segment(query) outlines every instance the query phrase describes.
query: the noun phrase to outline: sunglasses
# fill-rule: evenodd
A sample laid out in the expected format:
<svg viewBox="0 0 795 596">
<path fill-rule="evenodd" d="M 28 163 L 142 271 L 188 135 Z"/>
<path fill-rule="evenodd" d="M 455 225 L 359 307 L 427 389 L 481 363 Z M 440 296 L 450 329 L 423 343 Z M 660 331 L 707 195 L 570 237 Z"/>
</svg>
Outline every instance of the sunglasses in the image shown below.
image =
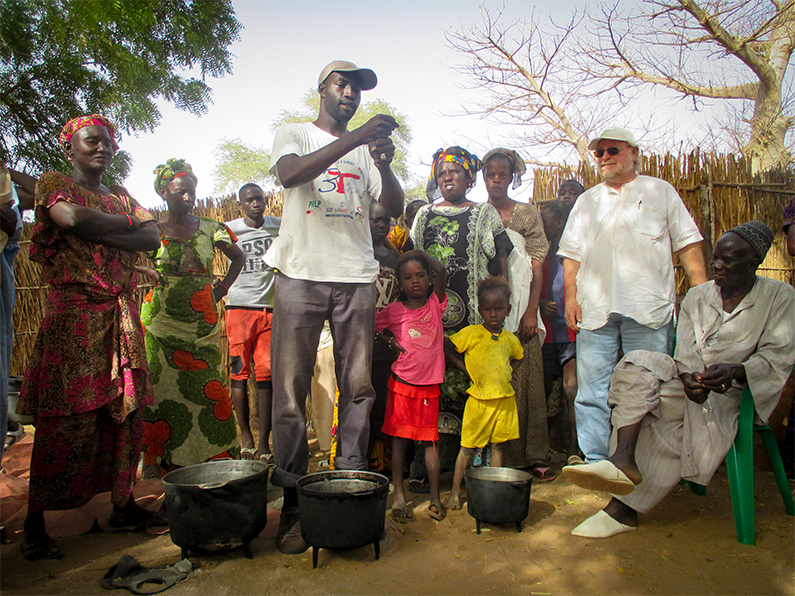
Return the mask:
<svg viewBox="0 0 795 596">
<path fill-rule="evenodd" d="M 596 158 L 602 158 L 605 153 L 611 156 L 617 155 L 623 148 L 615 147 L 610 147 L 606 149 L 598 149 L 593 152 Z"/>
</svg>

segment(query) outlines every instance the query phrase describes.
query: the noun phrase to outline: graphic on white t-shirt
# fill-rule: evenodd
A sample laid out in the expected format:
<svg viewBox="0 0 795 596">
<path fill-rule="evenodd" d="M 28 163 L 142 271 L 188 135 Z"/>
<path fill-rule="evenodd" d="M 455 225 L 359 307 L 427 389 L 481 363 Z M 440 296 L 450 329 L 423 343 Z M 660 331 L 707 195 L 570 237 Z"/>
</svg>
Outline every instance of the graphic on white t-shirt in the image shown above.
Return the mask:
<svg viewBox="0 0 795 596">
<path fill-rule="evenodd" d="M 341 159 L 312 182 L 312 190 L 321 193 L 322 199 L 309 200 L 306 214 L 312 216 L 322 213 L 326 218 L 339 217 L 360 220 L 364 218 L 363 208 L 352 206 L 348 199 L 349 194 L 358 197 L 364 193 L 363 183 L 365 176 L 361 168 L 350 160 Z M 348 165 L 356 172 L 345 172 L 340 169 L 339 165 Z"/>
</svg>

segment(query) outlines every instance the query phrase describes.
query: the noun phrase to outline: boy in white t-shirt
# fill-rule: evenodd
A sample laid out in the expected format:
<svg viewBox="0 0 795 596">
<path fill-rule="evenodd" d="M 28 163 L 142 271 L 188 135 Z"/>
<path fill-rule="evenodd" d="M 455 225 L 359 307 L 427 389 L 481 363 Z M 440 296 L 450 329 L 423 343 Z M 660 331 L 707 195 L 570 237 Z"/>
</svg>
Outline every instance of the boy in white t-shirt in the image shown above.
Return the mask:
<svg viewBox="0 0 795 596">
<path fill-rule="evenodd" d="M 230 354 L 230 365 L 231 395 L 238 424 L 241 430 L 241 459 L 252 459 L 256 456 L 269 463 L 273 460 L 268 439 L 271 431 L 272 385 L 271 376 L 271 334 L 273 315 L 273 293 L 274 271 L 263 262 L 263 256 L 279 233 L 281 218 L 264 215 L 267 199 L 259 185 L 250 183 L 243 186 L 238 193 L 239 204 L 246 216 L 226 223 L 238 238 L 237 244 L 246 256 L 244 267 L 228 292 L 226 301 L 225 322 Z M 259 445 L 255 448 L 249 420 L 249 405 L 247 385 L 253 359 L 256 380 L 259 426 Z"/>
<path fill-rule="evenodd" d="M 374 335 L 375 281 L 379 268 L 374 256 L 369 226 L 369 201 L 378 200 L 389 217 L 399 217 L 403 207 L 403 192 L 390 166 L 395 148 L 389 136 L 398 124 L 391 116 L 377 115 L 355 130 L 347 132 L 348 123 L 358 108 L 362 91 L 374 88 L 377 82 L 374 72 L 344 61 L 335 61 L 324 67 L 317 82 L 321 106 L 315 122 L 284 125 L 276 134 L 271 159 L 271 172 L 286 191 L 280 234 L 264 257 L 267 264 L 276 269 L 272 339 L 274 472 L 273 483 L 286 489 L 276 544 L 286 554 L 302 553 L 308 547 L 301 536 L 295 482 L 307 472 L 309 454 L 305 424 L 305 400 L 309 390 L 319 337 L 325 320 L 330 320 L 340 395 L 336 469 L 366 470 L 370 410 L 375 396 L 371 383 L 371 358 Z"/>
</svg>

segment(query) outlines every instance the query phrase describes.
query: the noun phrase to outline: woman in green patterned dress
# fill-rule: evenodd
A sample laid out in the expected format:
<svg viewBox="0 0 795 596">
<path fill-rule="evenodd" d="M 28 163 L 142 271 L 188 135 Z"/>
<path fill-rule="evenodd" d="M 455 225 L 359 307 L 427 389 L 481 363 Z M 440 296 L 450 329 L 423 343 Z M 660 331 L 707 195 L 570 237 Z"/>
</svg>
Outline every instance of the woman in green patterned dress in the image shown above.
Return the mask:
<svg viewBox="0 0 795 596">
<path fill-rule="evenodd" d="M 237 277 L 244 263 L 244 254 L 235 244 L 236 237 L 223 223 L 191 214 L 195 201 L 196 178 L 190 166 L 182 160 L 171 159 L 156 169 L 155 189 L 168 205 L 168 214 L 158 222 L 161 246 L 151 257 L 156 269 L 138 268 L 154 279 L 158 285 L 147 295 L 142 308 L 141 319 L 145 329 L 146 351 L 154 386 L 155 406 L 145 410 L 144 439 L 144 464 L 149 474 L 160 458 L 162 471 L 198 463 L 214 458 L 231 457 L 237 455 L 236 430 L 231 402 L 225 383 L 225 374 L 221 367 L 220 328 L 215 303 L 223 297 Z M 212 266 L 216 248 L 232 261 L 224 281 L 212 286 Z"/>
</svg>

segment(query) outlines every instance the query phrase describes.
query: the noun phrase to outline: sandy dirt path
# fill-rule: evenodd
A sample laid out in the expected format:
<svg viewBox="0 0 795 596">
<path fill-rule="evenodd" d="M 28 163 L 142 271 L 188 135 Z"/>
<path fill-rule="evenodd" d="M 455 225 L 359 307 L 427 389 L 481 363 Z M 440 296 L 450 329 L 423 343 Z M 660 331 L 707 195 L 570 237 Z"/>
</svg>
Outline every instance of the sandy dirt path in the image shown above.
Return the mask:
<svg viewBox="0 0 795 596">
<path fill-rule="evenodd" d="M 573 486 L 562 477 L 549 484 L 534 484 L 529 515 L 520 534 L 512 527 L 485 526 L 482 535 L 476 535 L 474 520 L 464 511 L 454 512 L 440 523 L 427 516 L 427 495 L 414 495 L 415 521 L 402 525 L 387 517 L 387 537 L 382 543 L 380 560 L 375 561 L 372 546 L 349 551 L 319 551 L 319 567 L 313 571 L 311 551 L 293 557 L 280 554 L 275 545 L 279 501 L 273 501 L 267 528 L 252 544 L 254 560 L 245 559 L 241 550 L 189 557 L 198 568 L 188 580 L 168 590 L 169 596 L 219 594 L 458 594 L 795 594 L 795 519 L 786 515 L 771 472 L 756 472 L 756 547 L 736 542 L 726 471 L 722 466 L 704 498 L 678 487 L 651 513 L 642 517 L 639 531 L 605 540 L 590 540 L 573 537 L 568 533 L 576 524 L 603 506 L 607 499 Z M 103 574 L 125 553 L 131 554 L 147 567 L 177 563 L 181 553 L 167 535 L 153 537 L 143 532 L 91 533 L 59 540 L 67 555 L 61 560 L 30 563 L 22 558 L 18 544 L 2 545 L 0 588 L 3 594 L 109 594 L 99 585 Z"/>
</svg>

